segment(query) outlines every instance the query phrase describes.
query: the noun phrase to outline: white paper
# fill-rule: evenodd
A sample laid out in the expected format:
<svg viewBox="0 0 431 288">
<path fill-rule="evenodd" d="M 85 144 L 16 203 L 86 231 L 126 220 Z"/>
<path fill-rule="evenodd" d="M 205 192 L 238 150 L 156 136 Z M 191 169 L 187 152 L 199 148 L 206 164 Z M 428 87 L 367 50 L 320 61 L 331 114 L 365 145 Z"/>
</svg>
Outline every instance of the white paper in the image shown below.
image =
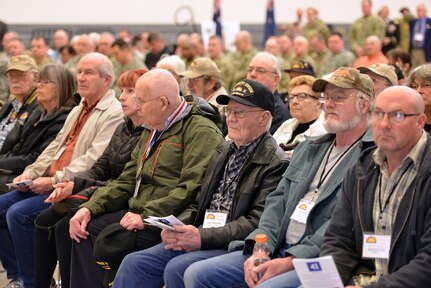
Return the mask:
<svg viewBox="0 0 431 288">
<path fill-rule="evenodd" d="M 205 228 L 215 228 L 222 227 L 226 224 L 228 213 L 225 211 L 219 211 L 207 210 L 205 214 L 204 222 L 202 227 Z"/>
<path fill-rule="evenodd" d="M 158 227 L 162 229 L 173 230 L 173 226 L 176 225 L 184 225 L 184 223 L 182 222 L 174 216 L 172 215 L 165 217 L 161 217 L 149 216 L 149 218 L 144 219 L 144 221 L 153 226 L 154 226 Z"/>
<path fill-rule="evenodd" d="M 332 256 L 326 256 L 317 258 L 309 259 L 293 259 L 293 264 L 300 280 L 304 288 L 340 288 L 344 287 L 335 265 L 335 263 Z"/>
<path fill-rule="evenodd" d="M 6 184 L 6 186 L 14 188 L 23 187 L 27 187 L 31 185 L 32 185 L 32 180 L 26 180 L 22 181 L 13 183 L 10 183 Z"/>
</svg>

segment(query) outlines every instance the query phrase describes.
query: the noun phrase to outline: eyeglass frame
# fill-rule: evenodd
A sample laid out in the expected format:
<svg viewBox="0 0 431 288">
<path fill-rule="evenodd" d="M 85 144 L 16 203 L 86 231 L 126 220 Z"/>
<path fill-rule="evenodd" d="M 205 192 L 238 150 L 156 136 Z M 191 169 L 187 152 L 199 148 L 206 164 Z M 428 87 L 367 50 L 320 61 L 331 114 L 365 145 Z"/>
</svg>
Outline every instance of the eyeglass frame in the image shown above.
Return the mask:
<svg viewBox="0 0 431 288">
<path fill-rule="evenodd" d="M 57 83 L 54 81 L 48 80 L 50 79 L 46 79 L 42 80 L 38 79 L 34 81 L 37 83 L 35 84 L 47 85 L 52 83 L 53 84 Z"/>
<path fill-rule="evenodd" d="M 422 80 L 420 84 L 414 83 L 414 82 L 409 85 L 410 88 L 415 89 L 415 90 L 419 88 L 419 87 L 423 89 L 426 88 L 431 88 L 431 82 L 426 80 L 423 81 Z M 424 83 L 425 81 L 425 85 L 423 85 Z"/>
<path fill-rule="evenodd" d="M 336 104 L 344 104 L 344 103 L 350 96 L 355 95 L 356 98 L 356 94 L 354 93 L 350 94 L 346 96 L 343 95 L 343 100 L 335 100 L 332 95 L 329 97 L 324 97 L 324 95 L 328 95 L 329 94 L 325 92 L 321 92 L 318 98 L 320 103 L 324 104 L 330 100 L 331 100 Z"/>
<path fill-rule="evenodd" d="M 373 110 L 371 114 L 371 117 L 373 121 L 382 121 L 387 114 L 388 120 L 392 123 L 399 123 L 397 124 L 403 123 L 406 118 L 407 117 L 418 116 L 422 114 L 423 113 L 405 113 L 402 111 L 396 111 L 386 112 L 379 110 Z M 396 114 L 402 115 L 402 119 L 397 118 Z M 381 113 L 381 116 L 380 116 L 375 113 Z"/>
<path fill-rule="evenodd" d="M 239 119 L 244 118 L 245 118 L 247 113 L 252 112 L 262 112 L 267 110 L 262 109 L 256 110 L 252 110 L 236 109 L 230 108 L 226 106 L 225 105 L 222 109 L 222 113 L 227 117 L 229 115 L 233 112 L 234 116 Z"/>
<path fill-rule="evenodd" d="M 144 100 L 140 98 L 135 95 L 136 96 L 133 96 L 134 101 L 136 105 L 138 105 L 142 107 L 145 104 L 157 99 L 161 98 L 163 96 L 159 96 L 148 100 Z"/>
<path fill-rule="evenodd" d="M 315 99 L 320 100 L 319 97 L 313 95 L 305 92 L 299 92 L 301 93 L 292 94 L 292 93 L 288 95 L 288 97 L 289 101 L 293 101 L 296 97 L 298 101 L 303 101 L 308 97 Z"/>
<path fill-rule="evenodd" d="M 260 66 L 255 67 L 251 66 L 248 66 L 247 69 L 247 73 L 250 73 L 254 71 L 259 74 L 263 74 L 270 73 L 279 74 L 275 71 L 269 71 L 265 68 Z"/>
</svg>

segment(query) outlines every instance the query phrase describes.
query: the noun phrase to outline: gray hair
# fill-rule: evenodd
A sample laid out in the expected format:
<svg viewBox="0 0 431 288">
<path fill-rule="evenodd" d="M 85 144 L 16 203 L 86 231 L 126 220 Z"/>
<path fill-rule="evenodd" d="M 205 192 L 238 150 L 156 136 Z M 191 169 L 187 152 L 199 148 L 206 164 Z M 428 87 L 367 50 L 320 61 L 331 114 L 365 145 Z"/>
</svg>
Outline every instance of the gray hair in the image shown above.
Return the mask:
<svg viewBox="0 0 431 288">
<path fill-rule="evenodd" d="M 100 76 L 104 77 L 106 76 L 110 76 L 111 78 L 109 85 L 110 88 L 113 83 L 114 83 L 115 79 L 115 75 L 113 65 L 110 59 L 106 56 L 100 53 L 96 52 L 93 52 L 86 55 L 94 54 L 99 55 L 100 58 L 101 56 L 101 61 L 102 61 L 99 67 L 99 72 Z"/>
<path fill-rule="evenodd" d="M 268 52 L 264 51 L 261 51 L 256 53 L 252 60 L 257 59 L 269 61 L 271 62 L 271 65 L 273 69 L 273 72 L 277 73 L 277 74 L 281 79 L 281 64 L 277 57 Z"/>
<path fill-rule="evenodd" d="M 431 83 L 431 64 L 425 64 L 415 68 L 410 74 L 406 81 L 406 85 L 412 88 L 412 84 L 416 81 L 415 80 L 425 81 L 423 80 L 430 81 Z"/>
</svg>

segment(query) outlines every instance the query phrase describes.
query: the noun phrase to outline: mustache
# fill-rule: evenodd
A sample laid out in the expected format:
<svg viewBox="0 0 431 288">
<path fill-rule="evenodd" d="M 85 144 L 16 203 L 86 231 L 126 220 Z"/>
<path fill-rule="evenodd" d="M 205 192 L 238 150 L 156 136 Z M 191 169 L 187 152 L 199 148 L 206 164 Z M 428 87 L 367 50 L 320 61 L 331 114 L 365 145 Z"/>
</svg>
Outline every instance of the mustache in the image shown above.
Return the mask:
<svg viewBox="0 0 431 288">
<path fill-rule="evenodd" d="M 12 88 L 21 88 L 21 85 L 18 83 L 13 83 L 12 86 Z"/>
<path fill-rule="evenodd" d="M 324 112 L 325 119 L 328 114 L 329 113 L 334 114 L 338 116 L 339 116 L 339 112 L 333 109 L 328 109 L 326 108 Z"/>
</svg>

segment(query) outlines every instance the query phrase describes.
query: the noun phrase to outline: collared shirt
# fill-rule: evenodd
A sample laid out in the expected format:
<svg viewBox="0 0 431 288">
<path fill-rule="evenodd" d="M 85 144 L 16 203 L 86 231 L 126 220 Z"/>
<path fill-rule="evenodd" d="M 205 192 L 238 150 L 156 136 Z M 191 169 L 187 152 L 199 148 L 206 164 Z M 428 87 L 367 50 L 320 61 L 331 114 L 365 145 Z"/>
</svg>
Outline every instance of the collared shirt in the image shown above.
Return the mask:
<svg viewBox="0 0 431 288">
<path fill-rule="evenodd" d="M 409 153 L 403 160 L 400 166 L 390 175 L 388 165 L 385 155 L 379 148 L 374 152 L 373 157 L 375 163 L 380 167 L 381 177 L 375 191 L 373 217 L 375 232 L 382 235 L 392 235 L 392 229 L 397 213 L 398 208 L 408 188 L 416 178 L 421 161 L 421 157 L 427 140 L 425 131 L 419 140 Z M 381 276 L 388 273 L 388 259 L 375 259 L 376 271 L 376 281 Z M 385 207 L 385 202 L 388 205 Z M 383 208 L 383 213 L 380 212 Z M 379 195 L 381 198 L 379 202 Z"/>
<path fill-rule="evenodd" d="M 88 106 L 86 100 L 83 100 L 82 105 L 83 103 L 83 108 L 77 120 L 70 131 L 66 139 L 64 146 L 65 148 L 63 152 L 58 158 L 58 159 L 53 161 L 51 165 L 49 176 L 55 175 L 56 171 L 61 171 L 65 167 L 66 167 L 70 164 L 76 143 L 80 133 L 90 116 L 92 111 L 96 106 L 98 102 L 94 103 L 92 106 Z"/>
<path fill-rule="evenodd" d="M 238 178 L 239 173 L 246 162 L 254 152 L 258 144 L 261 140 L 264 134 L 256 139 L 248 143 L 237 148 L 235 144 L 232 141 L 230 148 L 230 154 L 224 172 L 223 177 L 220 179 L 217 191 L 218 192 L 213 195 L 210 206 L 210 209 L 215 210 L 221 210 L 230 211 L 232 203 L 236 189 Z"/>
<path fill-rule="evenodd" d="M 7 137 L 10 132 L 14 127 L 18 120 L 18 114 L 19 110 L 22 105 L 20 105 L 17 99 L 16 99 L 12 101 L 12 108 L 8 115 L 5 117 L 3 119 L 0 123 L 0 149 L 1 149 Z"/>
</svg>

